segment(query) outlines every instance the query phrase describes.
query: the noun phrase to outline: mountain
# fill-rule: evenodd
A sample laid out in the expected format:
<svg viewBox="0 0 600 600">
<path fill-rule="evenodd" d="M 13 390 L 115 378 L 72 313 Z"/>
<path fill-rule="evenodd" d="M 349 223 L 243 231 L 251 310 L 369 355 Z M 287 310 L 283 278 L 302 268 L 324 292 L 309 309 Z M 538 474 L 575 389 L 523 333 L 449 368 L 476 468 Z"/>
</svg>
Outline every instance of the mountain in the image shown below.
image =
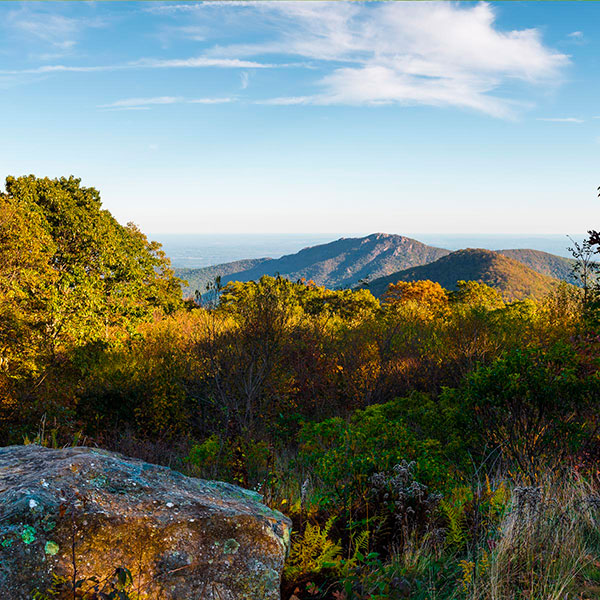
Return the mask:
<svg viewBox="0 0 600 600">
<path fill-rule="evenodd" d="M 431 280 L 438 282 L 446 289 L 456 289 L 457 280 L 473 280 L 485 283 L 499 290 L 506 298 L 511 300 L 529 297 L 539 297 L 552 290 L 557 280 L 538 272 L 516 260 L 498 252 L 481 249 L 465 249 L 448 254 L 429 264 L 407 269 L 372 281 L 367 288 L 376 296 L 381 296 L 386 290 L 389 284 L 401 281 Z"/>
<path fill-rule="evenodd" d="M 222 279 L 230 275 L 234 275 L 251 269 L 267 261 L 274 260 L 270 258 L 258 258 L 256 259 L 245 259 L 202 268 L 174 268 L 175 275 L 181 279 L 188 282 L 188 286 L 184 286 L 184 291 L 188 292 L 198 290 L 202 293 L 206 290 L 207 285 L 214 283 L 217 276 L 221 276 Z"/>
<path fill-rule="evenodd" d="M 508 257 L 516 260 L 536 271 L 539 273 L 565 281 L 569 283 L 576 284 L 577 282 L 572 272 L 576 260 L 567 258 L 541 251 L 529 249 L 505 249 L 497 251 Z"/>
<path fill-rule="evenodd" d="M 537 250 L 525 249 L 508 249 L 495 252 L 480 249 L 475 252 L 486 253 L 492 264 L 484 266 L 483 255 L 476 260 L 471 254 L 471 263 L 464 257 L 460 262 L 449 250 L 433 247 L 403 236 L 383 233 L 377 233 L 361 238 L 342 238 L 333 242 L 305 248 L 297 253 L 284 256 L 278 259 L 266 258 L 249 259 L 196 269 L 175 269 L 176 275 L 189 283 L 184 292 L 189 293 L 195 290 L 205 291 L 207 284 L 213 283 L 217 276 L 221 276 L 222 282 L 256 280 L 265 275 L 281 275 L 293 280 L 304 278 L 329 288 L 354 287 L 363 279 L 368 277 L 372 284 L 369 289 L 376 290 L 382 283 L 378 279 L 400 272 L 405 276 L 416 278 L 420 272 L 404 273 L 407 269 L 428 265 L 445 256 L 454 256 L 448 267 L 443 263 L 432 268 L 436 277 L 444 277 L 449 287 L 453 287 L 456 280 L 479 279 L 483 281 L 496 281 L 510 295 L 517 297 L 528 294 L 525 290 L 545 289 L 541 275 L 574 283 L 572 272 L 573 260 Z M 527 275 L 521 267 L 527 267 L 532 270 L 530 285 L 526 285 Z M 450 268 L 459 270 L 454 280 Z M 520 262 L 520 267 L 501 258 Z M 436 269 L 445 269 L 443 274 Z"/>
<path fill-rule="evenodd" d="M 381 233 L 377 233 L 361 238 L 344 238 L 328 243 L 306 248 L 294 254 L 287 255 L 277 259 L 259 259 L 252 266 L 251 261 L 239 261 L 202 269 L 176 269 L 177 276 L 187 279 L 190 283 L 189 290 L 204 289 L 206 281 L 214 281 L 215 275 L 221 275 L 223 285 L 229 281 L 242 281 L 257 280 L 264 275 L 274 276 L 278 274 L 293 280 L 304 278 L 330 288 L 353 287 L 366 277 L 374 279 L 411 267 L 430 263 L 449 253 L 447 250 L 430 246 L 404 236 Z M 202 287 L 195 287 L 196 282 Z"/>
</svg>

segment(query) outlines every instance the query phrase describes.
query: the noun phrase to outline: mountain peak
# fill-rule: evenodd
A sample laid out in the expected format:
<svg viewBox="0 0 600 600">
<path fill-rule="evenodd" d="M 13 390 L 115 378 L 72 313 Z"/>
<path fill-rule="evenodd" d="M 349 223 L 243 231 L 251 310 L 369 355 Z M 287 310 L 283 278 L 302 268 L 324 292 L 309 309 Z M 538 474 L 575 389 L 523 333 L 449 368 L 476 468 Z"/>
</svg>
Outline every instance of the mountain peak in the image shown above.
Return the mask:
<svg viewBox="0 0 600 600">
<path fill-rule="evenodd" d="M 206 285 L 204 275 L 210 273 L 214 280 L 215 273 L 222 271 L 222 282 L 256 280 L 265 275 L 281 275 L 291 280 L 306 279 L 330 288 L 353 287 L 365 278 L 373 279 L 387 275 L 403 269 L 432 262 L 450 252 L 447 250 L 433 247 L 400 235 L 377 232 L 361 238 L 343 238 L 324 244 L 305 248 L 294 254 L 287 255 L 277 259 L 262 261 L 246 269 L 242 268 L 235 270 L 229 263 L 206 269 L 198 269 L 195 277 L 188 271 L 185 275 L 193 290 Z"/>
</svg>

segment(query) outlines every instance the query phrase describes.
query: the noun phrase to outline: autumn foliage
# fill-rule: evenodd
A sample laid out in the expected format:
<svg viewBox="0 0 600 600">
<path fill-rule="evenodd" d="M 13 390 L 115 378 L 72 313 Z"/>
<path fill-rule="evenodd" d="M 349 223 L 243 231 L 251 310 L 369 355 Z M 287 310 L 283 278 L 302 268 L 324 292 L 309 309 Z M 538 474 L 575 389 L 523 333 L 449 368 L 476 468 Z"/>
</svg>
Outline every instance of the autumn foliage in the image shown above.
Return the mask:
<svg viewBox="0 0 600 600">
<path fill-rule="evenodd" d="M 582 557 L 575 567 L 567 554 L 552 554 L 552 584 L 587 599 L 598 572 L 598 515 L 586 503 L 585 519 L 573 512 L 596 493 L 600 444 L 598 421 L 600 341 L 577 288 L 564 283 L 542 299 L 506 302 L 496 290 L 477 281 L 460 282 L 452 293 L 430 280 L 392 283 L 380 302 L 367 290 L 330 290 L 310 282 L 266 276 L 255 282 L 230 282 L 209 306 L 181 298 L 180 288 L 161 249 L 133 225 L 121 226 L 101 205 L 98 192 L 73 178 L 53 179 L 9 178 L 0 200 L 0 438 L 4 444 L 28 442 L 61 445 L 81 440 L 180 469 L 187 474 L 228 480 L 261 492 L 266 502 L 288 513 L 294 521 L 291 558 L 283 585 L 285 597 L 336 599 L 431 598 L 563 598 L 528 594 L 548 584 L 546 563 L 518 550 L 521 539 L 547 553 L 553 544 L 515 526 L 521 488 L 541 489 L 539 532 L 576 532 L 578 543 L 568 547 Z M 523 579 L 511 582 L 497 570 L 511 568 Z M 564 515 L 551 501 L 552 493 L 570 509 Z M 549 527 L 550 519 L 560 519 L 560 528 Z M 577 501 L 565 497 L 588 492 Z"/>
</svg>

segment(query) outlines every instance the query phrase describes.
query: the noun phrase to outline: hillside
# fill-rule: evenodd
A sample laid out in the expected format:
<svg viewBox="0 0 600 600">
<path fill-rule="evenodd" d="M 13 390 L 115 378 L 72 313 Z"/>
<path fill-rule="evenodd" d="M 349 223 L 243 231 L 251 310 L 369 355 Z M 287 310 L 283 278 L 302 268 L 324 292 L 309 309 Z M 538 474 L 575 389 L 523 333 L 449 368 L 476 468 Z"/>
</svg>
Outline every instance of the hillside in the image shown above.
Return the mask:
<svg viewBox="0 0 600 600">
<path fill-rule="evenodd" d="M 303 278 L 330 288 L 352 287 L 358 284 L 360 280 L 366 278 L 375 279 L 411 267 L 430 263 L 449 253 L 447 250 L 430 246 L 404 236 L 381 233 L 376 233 L 362 238 L 344 238 L 328 243 L 306 248 L 297 253 L 284 256 L 278 259 L 257 259 L 256 264 L 250 266 L 251 261 L 239 261 L 202 269 L 176 269 L 177 275 L 189 281 L 189 290 L 204 289 L 206 281 L 214 281 L 215 275 L 221 275 L 222 282 L 258 280 L 263 275 L 282 275 L 293 281 Z M 194 286 L 195 282 L 201 284 L 201 288 Z"/>
<path fill-rule="evenodd" d="M 497 252 L 481 249 L 464 249 L 449 254 L 432 263 L 404 270 L 382 278 L 372 281 L 368 287 L 375 296 L 381 296 L 386 290 L 389 284 L 401 281 L 432 280 L 440 283 L 444 288 L 455 289 L 458 280 L 473 280 L 485 283 L 497 289 L 508 299 L 520 299 L 528 297 L 539 297 L 550 291 L 557 280 L 537 272 L 514 259 Z"/>
<path fill-rule="evenodd" d="M 545 252 L 531 249 L 504 249 L 497 252 L 518 261 L 539 273 L 571 283 L 576 284 L 576 280 L 573 276 L 572 271 L 575 261 L 571 259 Z"/>
<path fill-rule="evenodd" d="M 207 285 L 214 283 L 217 276 L 224 278 L 230 275 L 234 275 L 252 269 L 265 262 L 274 259 L 268 258 L 258 258 L 256 259 L 245 259 L 202 268 L 174 268 L 175 275 L 189 284 L 184 287 L 184 294 L 198 290 L 202 293 L 206 290 Z"/>
</svg>

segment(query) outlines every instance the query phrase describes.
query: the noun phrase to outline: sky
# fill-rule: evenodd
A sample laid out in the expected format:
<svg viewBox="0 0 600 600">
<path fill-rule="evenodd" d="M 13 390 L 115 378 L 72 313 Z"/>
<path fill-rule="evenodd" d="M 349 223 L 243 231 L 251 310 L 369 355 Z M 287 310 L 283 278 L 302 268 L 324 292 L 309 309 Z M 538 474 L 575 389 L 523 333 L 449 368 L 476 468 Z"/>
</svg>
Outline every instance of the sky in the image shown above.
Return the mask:
<svg viewBox="0 0 600 600">
<path fill-rule="evenodd" d="M 436 3 L 432 2 L 175 2 L 0 2 L 0 176 L 30 174 L 53 177 L 74 175 L 100 191 L 104 206 L 121 222 L 135 221 L 146 233 L 209 233 L 390 232 L 577 234 L 600 225 L 599 173 L 600 143 L 600 4 L 595 2 Z"/>
</svg>

